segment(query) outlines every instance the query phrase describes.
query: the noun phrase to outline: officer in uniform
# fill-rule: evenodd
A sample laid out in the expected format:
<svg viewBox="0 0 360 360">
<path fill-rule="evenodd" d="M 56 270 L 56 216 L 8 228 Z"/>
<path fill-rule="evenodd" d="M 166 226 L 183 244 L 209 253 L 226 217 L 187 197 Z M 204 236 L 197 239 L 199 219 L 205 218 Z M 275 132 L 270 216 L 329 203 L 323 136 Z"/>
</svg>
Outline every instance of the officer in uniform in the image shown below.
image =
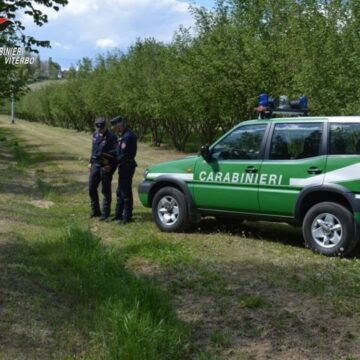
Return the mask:
<svg viewBox="0 0 360 360">
<path fill-rule="evenodd" d="M 116 156 L 119 172 L 119 176 L 117 194 L 117 202 L 115 216 L 111 221 L 120 221 L 121 224 L 125 224 L 131 221 L 133 209 L 133 202 L 132 181 L 137 165 L 135 159 L 137 151 L 137 138 L 133 131 L 127 127 L 126 119 L 119 116 L 111 120 L 111 124 L 113 125 L 114 132 L 119 136 L 117 150 L 117 156 Z"/>
<path fill-rule="evenodd" d="M 96 130 L 93 134 L 92 139 L 92 150 L 90 160 L 88 167 L 90 172 L 89 183 L 89 193 L 91 201 L 91 208 L 92 210 L 91 217 L 99 217 L 103 221 L 110 217 L 112 195 L 111 190 L 111 186 L 113 174 L 116 169 L 116 155 L 117 139 L 116 135 L 109 131 L 106 126 L 106 122 L 104 118 L 100 117 L 95 120 L 95 126 Z M 102 183 L 103 205 L 103 212 L 100 211 L 98 189 L 100 182 Z"/>
</svg>

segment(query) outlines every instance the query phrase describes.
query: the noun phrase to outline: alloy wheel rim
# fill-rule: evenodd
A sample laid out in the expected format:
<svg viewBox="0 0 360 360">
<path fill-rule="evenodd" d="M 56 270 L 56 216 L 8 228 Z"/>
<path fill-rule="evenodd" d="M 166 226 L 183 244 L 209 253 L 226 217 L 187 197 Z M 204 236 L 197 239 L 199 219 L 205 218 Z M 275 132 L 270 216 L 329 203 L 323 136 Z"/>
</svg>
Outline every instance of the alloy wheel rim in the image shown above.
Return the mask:
<svg viewBox="0 0 360 360">
<path fill-rule="evenodd" d="M 165 195 L 167 196 L 162 197 L 159 202 L 158 204 L 157 211 L 158 217 L 163 225 L 167 226 L 171 226 L 173 225 L 178 221 L 180 212 L 179 211 L 179 206 L 175 198 L 169 195 Z"/>
<path fill-rule="evenodd" d="M 312 224 L 311 229 L 311 233 L 314 241 L 320 246 L 327 249 L 336 247 L 340 243 L 342 239 L 343 233 L 343 228 L 341 223 L 337 217 L 332 214 L 328 213 L 322 213 L 315 218 Z"/>
</svg>

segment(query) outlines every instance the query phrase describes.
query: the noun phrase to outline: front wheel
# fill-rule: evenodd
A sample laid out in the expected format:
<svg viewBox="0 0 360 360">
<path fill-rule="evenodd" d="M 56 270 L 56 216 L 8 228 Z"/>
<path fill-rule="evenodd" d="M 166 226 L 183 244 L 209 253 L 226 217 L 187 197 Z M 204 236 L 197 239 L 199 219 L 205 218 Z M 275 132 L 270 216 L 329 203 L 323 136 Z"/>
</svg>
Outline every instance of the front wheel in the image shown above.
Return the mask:
<svg viewBox="0 0 360 360">
<path fill-rule="evenodd" d="M 350 253 L 354 248 L 356 244 L 354 225 L 354 219 L 352 213 L 346 208 L 336 203 L 328 202 L 325 202 L 314 205 L 306 214 L 303 224 L 303 233 L 306 243 L 306 245 L 314 251 L 328 256 L 345 255 Z"/>
<path fill-rule="evenodd" d="M 156 193 L 152 203 L 152 212 L 154 220 L 161 231 L 168 232 L 179 232 L 187 230 L 191 225 L 189 218 L 184 194 L 177 189 L 172 187 L 165 187 Z"/>
</svg>

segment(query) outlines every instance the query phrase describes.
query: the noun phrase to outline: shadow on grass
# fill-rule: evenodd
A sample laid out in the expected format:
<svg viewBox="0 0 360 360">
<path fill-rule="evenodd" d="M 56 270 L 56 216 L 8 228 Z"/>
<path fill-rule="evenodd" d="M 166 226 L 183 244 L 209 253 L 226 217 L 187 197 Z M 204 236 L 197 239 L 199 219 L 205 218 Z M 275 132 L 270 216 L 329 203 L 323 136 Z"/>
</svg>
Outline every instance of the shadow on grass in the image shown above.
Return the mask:
<svg viewBox="0 0 360 360">
<path fill-rule="evenodd" d="M 295 247 L 304 248 L 304 240 L 301 232 L 301 228 L 283 223 L 255 222 L 246 221 L 237 225 L 235 221 L 232 225 L 226 224 L 228 225 L 223 224 L 214 218 L 208 217 L 202 219 L 200 223 L 191 227 L 187 233 L 190 235 L 192 234 L 228 234 L 231 236 L 238 236 L 246 238 L 250 238 L 256 240 L 265 240 L 271 242 L 278 243 Z M 152 223 L 154 222 L 151 210 L 150 209 L 146 211 L 140 211 L 138 210 L 134 212 L 134 223 Z"/>
<path fill-rule="evenodd" d="M 218 233 L 244 237 L 245 238 L 250 238 L 256 240 L 264 240 L 291 246 L 304 248 L 304 240 L 301 232 L 301 228 L 282 223 L 258 222 L 245 221 L 237 225 L 236 220 L 231 224 L 224 224 L 214 218 L 205 218 L 195 227 L 191 231 L 198 233 L 207 234 Z"/>
<path fill-rule="evenodd" d="M 241 237 L 255 240 L 262 240 L 274 243 L 282 244 L 288 246 L 296 248 L 301 248 L 305 249 L 305 241 L 303 237 L 301 227 L 287 224 L 274 222 L 274 223 L 261 221 L 257 222 L 251 221 L 245 221 L 240 224 L 225 225 L 213 218 L 205 218 L 195 227 L 197 228 L 191 230 L 197 233 L 208 234 L 214 233 L 227 234 L 231 236 L 241 236 Z M 354 251 L 350 255 L 346 255 L 348 259 L 360 259 L 360 239 Z M 309 248 L 307 251 L 312 252 Z M 322 256 L 318 254 L 317 256 Z"/>
</svg>

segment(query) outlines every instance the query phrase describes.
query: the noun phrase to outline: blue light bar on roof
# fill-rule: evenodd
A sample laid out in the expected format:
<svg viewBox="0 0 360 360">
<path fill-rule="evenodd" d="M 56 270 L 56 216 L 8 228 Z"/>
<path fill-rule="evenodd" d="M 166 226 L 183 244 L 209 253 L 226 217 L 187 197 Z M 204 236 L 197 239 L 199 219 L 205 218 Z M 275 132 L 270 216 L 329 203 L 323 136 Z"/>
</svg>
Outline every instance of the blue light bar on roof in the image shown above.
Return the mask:
<svg viewBox="0 0 360 360">
<path fill-rule="evenodd" d="M 270 118 L 274 115 L 302 116 L 308 116 L 308 98 L 305 96 L 301 96 L 298 100 L 289 101 L 287 96 L 281 96 L 279 101 L 277 101 L 266 93 L 259 94 L 258 107 L 255 109 L 258 114 L 260 119 L 265 118 Z"/>
<path fill-rule="evenodd" d="M 260 93 L 259 100 L 259 106 L 267 107 L 269 103 L 269 97 L 267 93 L 262 93 L 261 95 Z"/>
<path fill-rule="evenodd" d="M 300 102 L 301 106 L 303 109 L 307 109 L 308 107 L 308 98 L 305 96 L 301 96 L 300 98 Z"/>
</svg>

